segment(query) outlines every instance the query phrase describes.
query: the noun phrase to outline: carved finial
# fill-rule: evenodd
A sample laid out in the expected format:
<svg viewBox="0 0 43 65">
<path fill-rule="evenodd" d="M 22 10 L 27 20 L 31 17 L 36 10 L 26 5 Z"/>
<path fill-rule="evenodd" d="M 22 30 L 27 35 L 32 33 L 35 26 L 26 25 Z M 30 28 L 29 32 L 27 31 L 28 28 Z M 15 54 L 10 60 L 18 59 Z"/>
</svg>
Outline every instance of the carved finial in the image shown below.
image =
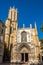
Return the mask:
<svg viewBox="0 0 43 65">
<path fill-rule="evenodd" d="M 35 29 L 37 29 L 36 22 L 36 20 L 34 24 Z"/>
<path fill-rule="evenodd" d="M 30 28 L 32 28 L 32 24 L 30 24 Z"/>
<path fill-rule="evenodd" d="M 25 28 L 25 24 L 23 24 L 23 28 Z"/>
<path fill-rule="evenodd" d="M 35 21 L 34 25 L 36 32 L 36 36 L 38 34 L 37 31 L 36 21 Z"/>
</svg>

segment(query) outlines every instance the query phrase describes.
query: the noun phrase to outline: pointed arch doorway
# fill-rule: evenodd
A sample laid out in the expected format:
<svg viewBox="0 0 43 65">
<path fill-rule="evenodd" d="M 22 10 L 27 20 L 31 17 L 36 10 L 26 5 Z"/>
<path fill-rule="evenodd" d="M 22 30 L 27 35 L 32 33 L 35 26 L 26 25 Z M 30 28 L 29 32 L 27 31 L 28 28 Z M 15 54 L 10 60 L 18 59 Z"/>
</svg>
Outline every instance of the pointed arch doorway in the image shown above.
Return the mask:
<svg viewBox="0 0 43 65">
<path fill-rule="evenodd" d="M 29 58 L 30 48 L 27 44 L 23 44 L 19 46 L 19 50 L 21 58 L 20 57 L 21 62 L 28 62 L 29 60 Z"/>
</svg>

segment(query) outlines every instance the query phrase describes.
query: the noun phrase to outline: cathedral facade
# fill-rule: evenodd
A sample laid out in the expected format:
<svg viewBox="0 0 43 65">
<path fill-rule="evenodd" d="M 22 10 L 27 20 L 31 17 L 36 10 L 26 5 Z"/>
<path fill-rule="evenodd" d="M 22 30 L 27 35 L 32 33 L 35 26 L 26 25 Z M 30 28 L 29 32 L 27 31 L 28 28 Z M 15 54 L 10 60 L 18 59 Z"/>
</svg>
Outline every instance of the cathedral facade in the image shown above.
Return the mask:
<svg viewBox="0 0 43 65">
<path fill-rule="evenodd" d="M 30 24 L 30 27 L 26 28 L 24 24 L 23 23 L 23 28 L 18 28 L 18 14 L 17 9 L 15 9 L 14 7 L 9 9 L 8 18 L 7 18 L 5 23 L 6 27 L 5 32 L 5 41 L 7 48 L 8 46 L 10 51 L 10 45 L 12 44 L 11 54 L 11 58 L 10 62 L 19 62 L 23 63 L 24 62 L 30 63 L 33 62 L 31 63 L 38 62 L 39 61 L 40 47 L 40 42 L 39 42 L 37 29 L 36 22 L 34 24 L 34 28 L 32 28 L 32 24 Z"/>
</svg>

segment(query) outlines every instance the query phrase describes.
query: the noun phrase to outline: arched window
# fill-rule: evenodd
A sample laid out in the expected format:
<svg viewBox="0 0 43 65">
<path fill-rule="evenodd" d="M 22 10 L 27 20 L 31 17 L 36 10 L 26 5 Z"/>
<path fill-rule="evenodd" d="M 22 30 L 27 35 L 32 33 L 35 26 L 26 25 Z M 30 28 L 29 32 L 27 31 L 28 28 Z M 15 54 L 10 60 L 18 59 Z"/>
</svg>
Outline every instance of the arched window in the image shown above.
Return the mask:
<svg viewBox="0 0 43 65">
<path fill-rule="evenodd" d="M 27 34 L 24 30 L 21 34 L 21 42 L 27 42 Z"/>
</svg>

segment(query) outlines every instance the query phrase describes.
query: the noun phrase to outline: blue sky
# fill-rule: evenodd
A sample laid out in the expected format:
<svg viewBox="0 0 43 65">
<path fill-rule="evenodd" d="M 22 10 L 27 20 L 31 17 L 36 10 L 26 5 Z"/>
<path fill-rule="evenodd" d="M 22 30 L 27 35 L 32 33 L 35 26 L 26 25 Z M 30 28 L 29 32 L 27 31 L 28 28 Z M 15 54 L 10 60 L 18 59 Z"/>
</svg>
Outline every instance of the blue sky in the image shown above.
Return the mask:
<svg viewBox="0 0 43 65">
<path fill-rule="evenodd" d="M 42 23 L 43 19 L 43 0 L 0 0 L 0 19 L 5 23 L 6 18 L 8 17 L 8 13 L 10 6 L 13 7 L 13 6 L 18 9 L 18 21 L 19 27 L 23 27 L 22 26 L 24 23 L 26 27 L 29 27 L 31 23 L 34 28 L 34 22 L 36 21 L 38 33 L 39 38 L 43 38 L 43 34 L 40 30 L 40 27 Z"/>
</svg>

